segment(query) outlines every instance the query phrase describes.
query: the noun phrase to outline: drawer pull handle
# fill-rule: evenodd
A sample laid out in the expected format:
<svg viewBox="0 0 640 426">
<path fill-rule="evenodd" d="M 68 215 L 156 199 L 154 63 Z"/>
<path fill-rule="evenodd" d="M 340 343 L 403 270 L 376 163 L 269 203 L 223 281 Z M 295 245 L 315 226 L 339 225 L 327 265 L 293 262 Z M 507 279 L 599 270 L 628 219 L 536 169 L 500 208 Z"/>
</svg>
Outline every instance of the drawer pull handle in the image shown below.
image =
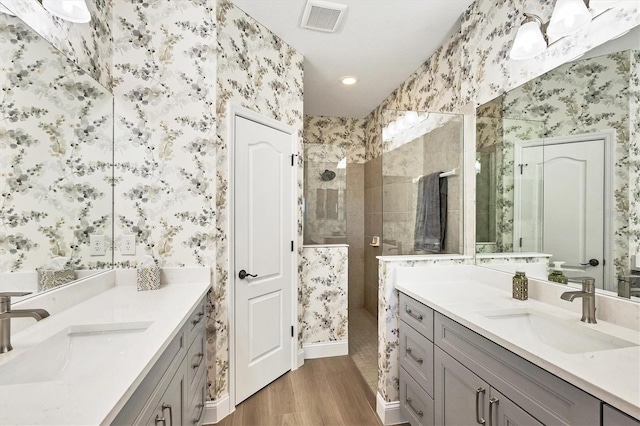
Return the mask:
<svg viewBox="0 0 640 426">
<path fill-rule="evenodd" d="M 496 407 L 499 403 L 499 400 L 496 398 L 491 398 L 489 402 L 489 416 L 488 425 L 491 426 L 493 425 L 493 416 L 494 404 Z"/>
<path fill-rule="evenodd" d="M 417 415 L 422 418 L 424 415 L 423 411 L 421 410 L 416 410 L 412 405 L 412 399 L 408 397 L 406 399 L 406 403 L 409 408 Z"/>
<path fill-rule="evenodd" d="M 413 313 L 412 309 L 407 306 L 406 305 L 406 310 L 405 308 L 406 313 L 413 317 L 414 318 L 419 321 L 422 321 L 424 318 L 422 314 L 417 314 Z"/>
<path fill-rule="evenodd" d="M 198 353 L 193 356 L 192 361 L 194 358 L 198 358 L 198 360 L 197 362 L 193 362 L 191 366 L 193 369 L 197 369 L 201 364 L 204 357 L 204 354 L 202 353 Z"/>
<path fill-rule="evenodd" d="M 160 416 L 158 413 L 155 418 L 155 424 L 158 425 L 158 423 L 162 423 L 164 425 L 162 426 L 166 426 L 166 419 L 164 417 L 160 417 Z"/>
<path fill-rule="evenodd" d="M 169 412 L 170 426 L 173 426 L 172 415 L 172 409 L 171 405 L 164 403 L 163 403 L 161 407 L 162 407 L 162 411 L 164 417 L 164 414 L 164 410 L 168 408 Z M 164 418 L 163 416 L 163 420 Z"/>
<path fill-rule="evenodd" d="M 197 316 L 196 314 L 196 319 L 192 320 L 191 322 L 193 326 L 197 325 L 202 319 L 204 315 L 204 313 L 202 312 L 198 312 Z"/>
<path fill-rule="evenodd" d="M 480 415 L 480 397 L 481 393 L 484 397 L 485 389 L 483 388 L 478 388 L 476 391 L 476 422 L 481 425 L 482 425 L 486 423 L 485 419 L 481 418 Z"/>
<path fill-rule="evenodd" d="M 204 406 L 206 406 L 202 403 L 200 403 L 195 406 L 199 409 L 199 412 L 198 417 L 193 419 L 192 422 L 195 425 L 199 423 L 202 417 L 203 412 L 204 410 Z"/>
<path fill-rule="evenodd" d="M 419 364 L 423 364 L 424 361 L 423 358 L 418 357 L 413 354 L 411 348 L 406 348 L 406 353 L 415 361 Z"/>
</svg>

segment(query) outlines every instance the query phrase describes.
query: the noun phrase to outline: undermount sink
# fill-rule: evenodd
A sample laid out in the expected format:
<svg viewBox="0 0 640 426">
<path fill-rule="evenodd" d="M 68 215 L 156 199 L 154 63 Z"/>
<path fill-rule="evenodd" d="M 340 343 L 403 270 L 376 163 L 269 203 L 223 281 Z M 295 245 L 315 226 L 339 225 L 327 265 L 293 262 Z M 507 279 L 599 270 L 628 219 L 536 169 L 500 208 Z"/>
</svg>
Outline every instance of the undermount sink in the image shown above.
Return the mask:
<svg viewBox="0 0 640 426">
<path fill-rule="evenodd" d="M 514 309 L 485 312 L 479 312 L 479 314 L 494 322 L 496 326 L 505 331 L 514 333 L 519 337 L 548 346 L 565 353 L 572 354 L 610 350 L 638 346 L 638 344 L 621 339 L 578 324 L 574 324 L 568 321 L 530 309 Z"/>
<path fill-rule="evenodd" d="M 131 346 L 151 324 L 151 322 L 136 322 L 134 323 L 118 323 L 71 326 L 67 328 L 29 349 L 14 359 L 0 366 L 0 386 L 56 381 L 68 383 L 72 383 L 89 379 L 92 373 L 96 372 L 116 357 L 127 354 Z"/>
</svg>

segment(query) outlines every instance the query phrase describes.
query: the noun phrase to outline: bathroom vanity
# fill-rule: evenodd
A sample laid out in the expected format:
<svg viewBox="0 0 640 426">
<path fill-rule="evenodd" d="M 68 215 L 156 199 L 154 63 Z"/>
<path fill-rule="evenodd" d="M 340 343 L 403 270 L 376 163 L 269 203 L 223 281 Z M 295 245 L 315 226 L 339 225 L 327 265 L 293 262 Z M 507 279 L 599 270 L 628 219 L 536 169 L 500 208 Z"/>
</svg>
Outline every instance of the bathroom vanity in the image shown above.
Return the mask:
<svg viewBox="0 0 640 426">
<path fill-rule="evenodd" d="M 640 332 L 601 321 L 594 325 L 582 324 L 576 314 L 536 300 L 516 301 L 505 289 L 471 280 L 447 281 L 442 280 L 430 282 L 396 282 L 399 293 L 399 353 L 400 411 L 412 425 L 444 425 L 485 424 L 490 426 L 511 424 L 542 425 L 639 425 L 640 409 Z"/>
<path fill-rule="evenodd" d="M 52 425 L 57 424 L 107 424 L 200 425 L 206 399 L 207 382 L 206 377 L 205 298 L 210 286 L 210 270 L 206 268 L 175 268 L 174 272 L 163 270 L 163 284 L 160 289 L 152 291 L 136 291 L 134 271 L 112 271 L 90 278 L 110 281 L 98 294 L 59 312 L 46 305 L 62 297 L 60 292 L 47 293 L 50 300 L 42 300 L 43 307 L 52 311 L 52 316 L 12 335 L 13 351 L 0 356 L 0 424 Z M 29 303 L 36 303 L 38 298 L 32 298 Z"/>
</svg>

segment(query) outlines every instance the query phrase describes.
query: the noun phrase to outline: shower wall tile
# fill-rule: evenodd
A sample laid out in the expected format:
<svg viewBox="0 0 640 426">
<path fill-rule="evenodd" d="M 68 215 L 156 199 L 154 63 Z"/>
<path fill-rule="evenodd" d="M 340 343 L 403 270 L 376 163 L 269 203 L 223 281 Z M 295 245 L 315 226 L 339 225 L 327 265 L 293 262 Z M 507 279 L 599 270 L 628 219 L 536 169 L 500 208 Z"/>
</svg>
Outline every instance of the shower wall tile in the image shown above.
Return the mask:
<svg viewBox="0 0 640 426">
<path fill-rule="evenodd" d="M 349 302 L 349 308 L 360 308 L 364 306 L 364 209 L 365 202 L 364 191 L 364 163 L 347 163 L 347 170 L 347 243 L 349 246 L 348 288 Z"/>
<path fill-rule="evenodd" d="M 299 280 L 302 291 L 301 304 L 306 308 L 302 311 L 299 323 L 302 344 L 326 343 L 347 340 L 348 328 L 348 250 L 347 246 L 335 247 L 323 247 L 305 246 L 302 250 L 302 254 L 299 266 Z"/>
</svg>

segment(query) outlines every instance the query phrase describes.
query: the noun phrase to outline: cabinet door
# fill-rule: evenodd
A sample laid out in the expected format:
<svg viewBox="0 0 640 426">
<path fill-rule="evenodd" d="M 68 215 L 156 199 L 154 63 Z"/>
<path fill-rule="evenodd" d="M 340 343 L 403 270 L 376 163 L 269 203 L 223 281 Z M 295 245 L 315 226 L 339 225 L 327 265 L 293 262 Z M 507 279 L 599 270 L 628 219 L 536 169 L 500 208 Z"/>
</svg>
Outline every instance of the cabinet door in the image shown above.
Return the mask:
<svg viewBox="0 0 640 426">
<path fill-rule="evenodd" d="M 488 412 L 488 400 L 489 386 L 477 376 L 439 348 L 434 347 L 434 378 L 435 424 L 445 426 L 470 426 L 485 423 Z"/>
<path fill-rule="evenodd" d="M 606 404 L 603 404 L 603 426 L 640 426 L 640 421 L 637 420 L 617 410 Z"/>
<path fill-rule="evenodd" d="M 489 410 L 487 426 L 543 426 L 543 425 L 517 405 L 494 389 L 491 387 L 489 397 Z"/>
<path fill-rule="evenodd" d="M 185 383 L 185 378 L 184 369 L 180 368 L 172 379 L 162 397 L 159 404 L 157 405 L 147 423 L 148 426 L 178 426 L 183 424 L 184 413 Z"/>
</svg>

